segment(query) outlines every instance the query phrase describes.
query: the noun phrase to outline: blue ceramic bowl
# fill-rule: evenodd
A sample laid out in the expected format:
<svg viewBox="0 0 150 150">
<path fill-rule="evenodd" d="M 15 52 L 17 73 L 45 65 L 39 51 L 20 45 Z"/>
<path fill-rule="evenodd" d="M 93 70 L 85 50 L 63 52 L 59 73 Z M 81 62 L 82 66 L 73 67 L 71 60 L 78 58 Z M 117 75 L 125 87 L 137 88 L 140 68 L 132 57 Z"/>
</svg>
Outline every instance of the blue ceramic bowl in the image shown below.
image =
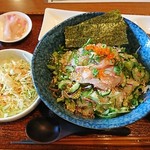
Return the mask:
<svg viewBox="0 0 150 150">
<path fill-rule="evenodd" d="M 91 119 L 84 119 L 78 116 L 76 116 L 72 114 L 63 108 L 61 104 L 57 103 L 55 99 L 52 95 L 49 89 L 49 85 L 52 78 L 50 70 L 47 67 L 48 61 L 51 55 L 55 49 L 57 49 L 60 44 L 64 44 L 64 30 L 65 26 L 78 24 L 79 23 L 87 19 L 94 17 L 98 15 L 102 15 L 104 13 L 96 13 L 92 12 L 94 13 L 87 13 L 76 16 L 67 20 L 56 26 L 47 33 L 41 40 L 36 47 L 34 53 L 33 52 L 32 66 L 32 70 L 34 83 L 37 91 L 41 99 L 49 109 L 59 116 L 65 120 L 77 125 L 88 128 L 97 129 L 106 129 L 119 127 L 128 125 L 138 120 L 147 115 L 150 111 L 150 92 L 149 90 L 146 94 L 147 100 L 141 104 L 136 108 L 129 113 L 123 115 L 115 118 L 109 119 L 103 119 L 99 118 Z M 126 19 L 125 20 L 126 22 L 129 26 L 131 30 L 134 34 L 133 33 L 135 39 L 134 40 L 131 36 L 131 41 L 137 40 L 140 46 L 140 50 L 138 51 L 139 57 L 140 55 L 141 60 L 147 68 L 149 71 L 150 69 L 150 39 L 144 31 L 138 26 L 132 22 Z M 137 44 L 132 44 L 133 48 Z"/>
</svg>

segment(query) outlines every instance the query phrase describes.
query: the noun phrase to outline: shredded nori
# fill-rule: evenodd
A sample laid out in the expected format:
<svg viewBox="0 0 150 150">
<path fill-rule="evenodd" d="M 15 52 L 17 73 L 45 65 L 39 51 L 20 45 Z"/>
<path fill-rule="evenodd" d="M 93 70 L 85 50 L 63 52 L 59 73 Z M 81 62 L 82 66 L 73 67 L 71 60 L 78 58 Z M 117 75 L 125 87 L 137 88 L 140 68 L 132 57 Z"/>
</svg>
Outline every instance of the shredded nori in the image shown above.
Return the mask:
<svg viewBox="0 0 150 150">
<path fill-rule="evenodd" d="M 101 43 L 106 44 L 110 46 L 119 46 L 123 45 L 128 44 L 128 40 L 126 31 L 127 27 L 127 26 L 123 18 L 118 10 L 113 11 L 106 13 L 102 15 L 98 16 L 95 17 L 78 24 L 73 26 L 67 26 L 65 29 L 65 43 L 66 47 L 80 47 L 90 38 L 92 39 L 92 43 Z"/>
</svg>

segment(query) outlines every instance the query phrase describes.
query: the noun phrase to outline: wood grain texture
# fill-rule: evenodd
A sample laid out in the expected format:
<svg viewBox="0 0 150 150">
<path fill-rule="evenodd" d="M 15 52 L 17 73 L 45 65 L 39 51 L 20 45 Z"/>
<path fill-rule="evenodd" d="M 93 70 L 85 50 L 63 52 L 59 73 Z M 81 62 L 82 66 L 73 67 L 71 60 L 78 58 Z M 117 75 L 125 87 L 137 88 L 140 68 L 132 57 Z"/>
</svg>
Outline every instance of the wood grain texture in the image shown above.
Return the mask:
<svg viewBox="0 0 150 150">
<path fill-rule="evenodd" d="M 111 10 L 118 9 L 122 12 L 120 13 L 129 14 L 137 14 L 146 15 L 150 15 L 150 3 L 138 2 L 137 3 L 133 2 L 120 2 L 122 3 L 116 2 L 111 3 L 105 2 L 107 3 L 102 2 L 96 3 L 58 3 L 46 3 L 46 0 L 7 0 L 0 0 L 0 7 L 1 5 L 0 12 L 2 13 L 7 11 L 11 11 L 15 10 L 24 12 L 28 14 L 44 14 L 45 8 L 53 8 L 69 10 L 86 11 L 93 11 L 106 12 Z"/>
</svg>

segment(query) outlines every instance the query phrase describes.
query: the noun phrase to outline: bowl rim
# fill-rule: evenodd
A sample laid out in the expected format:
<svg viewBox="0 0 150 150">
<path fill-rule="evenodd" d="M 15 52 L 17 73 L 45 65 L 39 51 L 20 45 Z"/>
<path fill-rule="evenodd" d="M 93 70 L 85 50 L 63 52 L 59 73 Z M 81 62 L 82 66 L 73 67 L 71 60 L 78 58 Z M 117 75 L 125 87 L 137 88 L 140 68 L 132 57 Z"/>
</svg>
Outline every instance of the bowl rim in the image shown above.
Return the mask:
<svg viewBox="0 0 150 150">
<path fill-rule="evenodd" d="M 11 116 L 4 118 L 0 118 L 0 123 L 3 122 L 8 122 L 15 121 L 24 117 L 36 108 L 40 102 L 40 98 L 41 97 L 37 96 L 32 104 L 27 108 L 19 113 L 12 116 Z M 0 55 L 4 54 L 2 53 L 6 53 L 10 54 L 8 53 L 12 52 L 14 56 L 18 53 L 19 53 L 19 57 L 22 58 L 28 62 L 30 61 L 30 64 L 32 59 L 33 54 L 27 51 L 20 49 L 10 48 L 8 49 L 4 49 L 0 50 Z M 28 59 L 27 56 L 27 54 L 29 57 L 32 57 Z M 20 56 L 21 55 L 23 56 Z"/>
</svg>

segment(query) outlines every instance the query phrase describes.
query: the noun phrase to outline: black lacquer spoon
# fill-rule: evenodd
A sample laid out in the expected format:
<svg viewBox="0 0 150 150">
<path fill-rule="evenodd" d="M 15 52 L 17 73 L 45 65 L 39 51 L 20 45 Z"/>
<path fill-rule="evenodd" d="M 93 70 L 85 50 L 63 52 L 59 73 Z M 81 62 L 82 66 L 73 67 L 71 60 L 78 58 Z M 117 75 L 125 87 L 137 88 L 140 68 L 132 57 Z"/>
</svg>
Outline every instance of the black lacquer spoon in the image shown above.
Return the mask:
<svg viewBox="0 0 150 150">
<path fill-rule="evenodd" d="M 49 144 L 59 140 L 67 136 L 74 134 L 82 136 L 89 134 L 102 134 L 111 135 L 122 136 L 126 136 L 130 134 L 130 129 L 126 127 L 117 128 L 105 130 L 102 130 L 90 129 L 78 126 L 68 122 L 62 119 L 53 118 L 47 117 L 38 117 L 29 121 L 26 127 L 26 133 L 30 140 L 14 141 L 13 144 Z"/>
</svg>

